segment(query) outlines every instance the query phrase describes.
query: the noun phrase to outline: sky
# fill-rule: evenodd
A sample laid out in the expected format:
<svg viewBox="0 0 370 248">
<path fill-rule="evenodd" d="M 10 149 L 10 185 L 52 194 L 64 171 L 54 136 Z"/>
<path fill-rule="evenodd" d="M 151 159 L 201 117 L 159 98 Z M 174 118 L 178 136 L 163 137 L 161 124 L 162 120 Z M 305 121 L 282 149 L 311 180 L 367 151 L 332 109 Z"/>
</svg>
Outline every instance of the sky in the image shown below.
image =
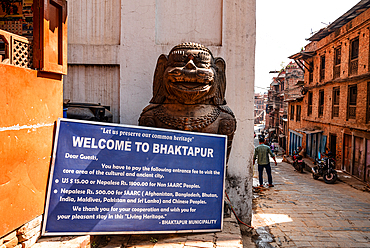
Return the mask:
<svg viewBox="0 0 370 248">
<path fill-rule="evenodd" d="M 341 16 L 358 3 L 361 0 L 266 0 L 256 0 L 256 46 L 255 69 L 255 92 L 266 92 L 273 78 L 276 74 L 270 74 L 269 71 L 279 70 L 291 61 L 288 57 L 300 51 L 300 49 L 309 43 L 306 39 L 312 36 L 312 34 L 331 23 Z"/>
</svg>

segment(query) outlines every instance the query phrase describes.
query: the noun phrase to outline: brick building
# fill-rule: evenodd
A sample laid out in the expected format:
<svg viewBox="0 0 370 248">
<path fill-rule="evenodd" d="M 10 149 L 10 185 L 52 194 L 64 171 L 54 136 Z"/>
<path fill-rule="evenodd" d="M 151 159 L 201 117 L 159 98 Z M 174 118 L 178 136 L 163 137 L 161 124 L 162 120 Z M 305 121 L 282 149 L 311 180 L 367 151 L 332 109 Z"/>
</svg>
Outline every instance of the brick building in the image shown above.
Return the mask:
<svg viewBox="0 0 370 248">
<path fill-rule="evenodd" d="M 265 113 L 267 100 L 267 94 L 255 93 L 254 102 L 254 124 L 260 124 L 264 121 L 265 117 Z"/>
<path fill-rule="evenodd" d="M 270 90 L 268 92 L 268 103 L 267 110 L 268 116 L 266 116 L 266 128 L 269 132 L 272 138 L 279 143 L 279 146 L 286 150 L 287 146 L 288 130 L 288 102 L 297 99 L 295 98 L 301 97 L 300 88 L 300 82 L 303 82 L 303 70 L 294 62 L 290 62 L 284 69 L 280 71 L 276 78 L 275 76 L 270 86 Z"/>
<path fill-rule="evenodd" d="M 289 154 L 299 145 L 303 143 L 308 157 L 315 158 L 319 156 L 328 149 L 335 154 L 337 160 L 336 167 L 364 181 L 370 181 L 370 66 L 370 0 L 363 0 L 356 5 L 332 23 L 309 38 L 310 43 L 306 46 L 305 50 L 291 56 L 305 71 L 304 87 L 301 91 L 305 96 L 289 102 Z"/>
<path fill-rule="evenodd" d="M 283 117 L 284 119 L 284 98 L 284 87 L 285 77 L 286 73 L 284 69 L 282 69 L 277 76 L 273 78 L 268 91 L 267 113 L 265 129 L 269 132 L 269 142 L 277 142 L 278 140 L 279 134 L 281 134 L 280 129 L 280 122 Z"/>
</svg>

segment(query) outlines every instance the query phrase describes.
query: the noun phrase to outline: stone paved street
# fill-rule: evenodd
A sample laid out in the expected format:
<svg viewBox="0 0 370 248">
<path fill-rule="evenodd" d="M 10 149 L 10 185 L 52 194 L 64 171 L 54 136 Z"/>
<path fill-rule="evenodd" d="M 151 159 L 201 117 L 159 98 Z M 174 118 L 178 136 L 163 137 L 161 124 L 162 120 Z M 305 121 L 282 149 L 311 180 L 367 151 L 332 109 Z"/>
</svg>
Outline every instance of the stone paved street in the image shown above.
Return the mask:
<svg viewBox="0 0 370 248">
<path fill-rule="evenodd" d="M 324 183 L 322 179 L 314 180 L 310 172 L 298 173 L 290 164 L 280 161 L 277 166 L 272 165 L 272 173 L 275 187 L 271 188 L 266 187 L 261 190 L 255 188 L 254 211 L 252 224 L 261 236 L 257 243 L 261 247 L 370 247 L 370 193 L 361 191 L 339 181 L 332 185 Z M 254 185 L 258 186 L 257 171 L 254 167 Z M 264 182 L 268 181 L 265 173 Z"/>
<path fill-rule="evenodd" d="M 38 240 L 38 242 L 31 247 L 34 248 L 191 248 L 195 247 L 226 248 L 243 248 L 241 231 L 234 214 L 229 217 L 225 217 L 224 219 L 222 232 L 204 233 L 165 234 L 148 234 L 126 235 L 111 235 L 91 236 L 87 235 L 83 236 L 70 236 L 44 237 Z M 244 244 L 248 248 L 253 246 L 252 240 L 249 237 Z"/>
</svg>

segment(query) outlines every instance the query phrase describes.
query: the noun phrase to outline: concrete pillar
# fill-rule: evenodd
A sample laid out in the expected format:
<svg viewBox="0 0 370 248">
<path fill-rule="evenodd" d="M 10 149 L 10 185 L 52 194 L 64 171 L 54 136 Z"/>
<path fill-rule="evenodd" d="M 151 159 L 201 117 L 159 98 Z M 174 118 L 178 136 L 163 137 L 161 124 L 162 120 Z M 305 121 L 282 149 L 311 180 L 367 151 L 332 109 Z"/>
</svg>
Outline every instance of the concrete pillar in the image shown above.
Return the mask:
<svg viewBox="0 0 370 248">
<path fill-rule="evenodd" d="M 90 98 L 84 92 L 94 97 L 95 101 L 107 101 L 116 112 L 120 123 L 136 125 L 141 111 L 148 103 L 152 96 L 152 82 L 157 59 L 162 54 L 168 54 L 172 47 L 183 42 L 196 42 L 207 46 L 215 57 L 223 57 L 226 62 L 226 101 L 236 116 L 238 123 L 228 167 L 228 181 L 226 190 L 239 216 L 246 222 L 251 222 L 252 176 L 253 128 L 255 40 L 256 36 L 255 17 L 256 0 L 189 0 L 185 1 L 175 0 L 114 0 L 110 1 L 98 0 L 73 0 L 69 7 L 69 35 L 71 42 L 69 46 L 69 62 L 73 72 L 67 76 L 65 91 L 72 100 L 79 101 Z M 93 77 L 88 71 L 101 71 L 96 66 L 110 66 L 110 80 L 102 73 L 95 73 Z M 96 91 L 101 82 L 105 82 L 101 87 L 104 96 L 96 96 L 90 93 Z M 78 72 L 78 66 L 86 67 L 84 73 Z M 73 94 L 72 86 L 79 90 L 80 94 Z M 90 85 L 80 85 L 85 83 L 90 81 Z M 117 84 L 109 81 L 118 80 Z M 119 90 L 119 96 L 114 95 Z"/>
</svg>

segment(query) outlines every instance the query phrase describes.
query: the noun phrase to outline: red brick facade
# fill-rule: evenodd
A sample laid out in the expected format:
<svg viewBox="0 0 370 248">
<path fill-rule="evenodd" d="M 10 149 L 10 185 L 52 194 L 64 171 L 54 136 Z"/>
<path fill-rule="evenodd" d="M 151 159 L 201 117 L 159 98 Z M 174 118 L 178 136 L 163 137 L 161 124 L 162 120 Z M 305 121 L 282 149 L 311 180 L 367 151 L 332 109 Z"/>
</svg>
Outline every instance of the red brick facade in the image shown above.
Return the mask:
<svg viewBox="0 0 370 248">
<path fill-rule="evenodd" d="M 306 46 L 304 51 L 291 57 L 304 63 L 305 68 L 304 97 L 302 102 L 297 101 L 289 103 L 289 127 L 291 136 L 298 136 L 302 138 L 301 142 L 306 149 L 309 157 L 315 158 L 326 148 L 335 153 L 337 161 L 337 169 L 341 169 L 365 181 L 370 181 L 370 66 L 370 52 L 369 48 L 370 40 L 370 9 L 368 9 L 344 25 L 326 34 L 324 29 L 322 39 L 315 39 Z M 293 105 L 296 110 L 297 105 L 301 105 L 301 120 L 297 122 L 296 117 L 291 118 L 290 109 Z M 294 143 L 290 138 L 289 147 L 294 148 Z"/>
<path fill-rule="evenodd" d="M 284 69 L 280 71 L 277 77 L 274 77 L 268 92 L 268 114 L 266 117 L 266 128 L 269 132 L 274 142 L 278 142 L 280 146 L 285 150 L 287 150 L 286 143 L 287 145 L 288 131 L 288 104 L 287 102 L 297 98 L 297 97 L 301 97 L 301 92 L 299 84 L 301 82 L 303 82 L 303 77 L 304 77 L 302 69 L 300 69 L 296 63 L 290 62 Z"/>
</svg>

